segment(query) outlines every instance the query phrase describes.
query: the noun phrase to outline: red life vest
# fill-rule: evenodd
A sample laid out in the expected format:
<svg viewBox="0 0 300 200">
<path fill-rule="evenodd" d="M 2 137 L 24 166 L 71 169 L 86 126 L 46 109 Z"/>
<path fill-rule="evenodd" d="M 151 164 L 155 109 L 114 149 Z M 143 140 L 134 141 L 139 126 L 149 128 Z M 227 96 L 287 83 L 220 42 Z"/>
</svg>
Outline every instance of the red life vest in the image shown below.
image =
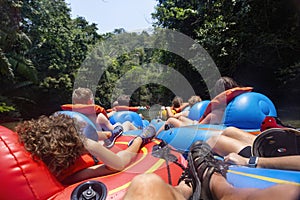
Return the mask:
<svg viewBox="0 0 300 200">
<path fill-rule="evenodd" d="M 90 154 L 87 153 L 82 155 L 76 159 L 74 164 L 68 168 L 62 171 L 58 177 L 56 178 L 61 181 L 62 181 L 69 176 L 77 172 L 100 163 L 95 160 Z"/>
</svg>

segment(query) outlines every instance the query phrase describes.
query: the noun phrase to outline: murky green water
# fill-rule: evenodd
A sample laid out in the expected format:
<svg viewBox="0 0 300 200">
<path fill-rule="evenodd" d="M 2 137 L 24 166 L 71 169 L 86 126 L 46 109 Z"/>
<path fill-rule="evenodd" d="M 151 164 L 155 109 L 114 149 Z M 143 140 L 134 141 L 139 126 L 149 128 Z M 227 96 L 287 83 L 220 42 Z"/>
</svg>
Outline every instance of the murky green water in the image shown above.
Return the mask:
<svg viewBox="0 0 300 200">
<path fill-rule="evenodd" d="M 289 124 L 294 127 L 299 128 L 300 128 L 300 120 L 288 120 L 283 122 L 287 123 L 285 124 Z"/>
<path fill-rule="evenodd" d="M 8 123 L 4 123 L 0 124 L 1 125 L 6 127 L 12 130 L 14 130 L 15 126 L 20 122 L 10 122 Z"/>
</svg>

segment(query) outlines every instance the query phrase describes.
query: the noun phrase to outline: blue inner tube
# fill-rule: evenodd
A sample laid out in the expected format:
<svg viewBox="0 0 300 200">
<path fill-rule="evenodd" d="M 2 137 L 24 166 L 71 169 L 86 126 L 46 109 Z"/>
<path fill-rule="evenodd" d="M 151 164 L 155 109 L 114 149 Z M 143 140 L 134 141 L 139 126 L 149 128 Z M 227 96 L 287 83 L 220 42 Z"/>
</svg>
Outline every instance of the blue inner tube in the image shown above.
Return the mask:
<svg viewBox="0 0 300 200">
<path fill-rule="evenodd" d="M 138 113 L 130 111 L 119 111 L 112 115 L 109 119 L 112 124 L 114 124 L 118 122 L 121 123 L 123 123 L 127 121 L 131 122 L 135 127 L 139 128 L 143 128 L 148 125 L 149 125 L 149 122 L 145 121 L 147 120 L 142 120 L 142 119 Z"/>
<path fill-rule="evenodd" d="M 72 117 L 70 118 L 75 118 L 78 122 L 86 124 L 84 125 L 83 130 L 82 129 L 83 133 L 86 137 L 95 141 L 98 141 L 98 138 L 97 129 L 95 125 L 89 118 L 82 114 L 77 112 L 71 111 L 59 111 L 54 114 L 62 114 Z"/>
</svg>

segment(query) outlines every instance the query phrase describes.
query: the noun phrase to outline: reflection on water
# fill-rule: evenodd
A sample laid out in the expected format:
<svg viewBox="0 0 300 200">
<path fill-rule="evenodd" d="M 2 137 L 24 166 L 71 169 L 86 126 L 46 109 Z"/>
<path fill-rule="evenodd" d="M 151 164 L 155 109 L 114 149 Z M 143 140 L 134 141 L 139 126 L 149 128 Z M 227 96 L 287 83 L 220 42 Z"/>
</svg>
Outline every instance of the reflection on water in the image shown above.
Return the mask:
<svg viewBox="0 0 300 200">
<path fill-rule="evenodd" d="M 277 112 L 280 119 L 285 123 L 295 127 L 300 128 L 300 107 L 296 106 L 292 106 L 288 107 L 281 107 L 277 109 Z"/>
<path fill-rule="evenodd" d="M 300 128 L 300 120 L 287 120 L 285 121 L 283 120 L 284 123 L 292 126 L 296 128 Z"/>
</svg>

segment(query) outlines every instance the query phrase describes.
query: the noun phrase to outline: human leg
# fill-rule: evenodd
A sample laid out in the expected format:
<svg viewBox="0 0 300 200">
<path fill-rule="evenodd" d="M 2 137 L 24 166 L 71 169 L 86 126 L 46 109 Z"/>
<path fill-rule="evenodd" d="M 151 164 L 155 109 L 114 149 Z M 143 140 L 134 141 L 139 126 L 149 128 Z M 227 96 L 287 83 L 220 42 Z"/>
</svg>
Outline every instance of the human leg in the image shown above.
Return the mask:
<svg viewBox="0 0 300 200">
<path fill-rule="evenodd" d="M 181 126 L 185 126 L 195 124 L 193 123 L 198 122 L 193 120 L 192 120 L 184 116 L 182 116 L 178 118 L 182 123 Z"/>
<path fill-rule="evenodd" d="M 191 190 L 188 186 L 184 184 L 177 188 L 170 185 L 164 182 L 158 175 L 154 174 L 143 174 L 135 177 L 132 181 L 124 198 L 124 200 L 137 199 L 143 199 L 147 200 L 148 199 L 165 199 L 167 200 L 172 199 L 176 200 L 189 199 L 183 195 L 185 194 L 189 196 L 191 195 Z"/>
<path fill-rule="evenodd" d="M 137 127 L 133 125 L 134 124 L 128 121 L 127 121 L 123 123 L 122 122 L 122 126 L 124 130 L 124 132 L 131 130 L 138 130 L 138 128 Z"/>
<path fill-rule="evenodd" d="M 144 129 L 139 136 L 136 137 L 131 140 L 128 144 L 129 147 L 126 150 L 118 152 L 117 155 L 119 156 L 121 163 L 125 166 L 130 163 L 133 158 L 135 158 L 136 154 L 140 149 L 141 147 L 150 142 L 155 135 L 155 127 L 151 125 L 150 125 Z"/>
<path fill-rule="evenodd" d="M 100 140 L 104 140 L 112 136 L 112 135 L 111 131 L 97 131 L 99 141 Z"/>
<path fill-rule="evenodd" d="M 222 135 L 217 135 L 219 136 L 211 136 L 206 142 L 213 150 L 213 151 L 221 156 L 225 156 L 229 154 L 230 153 L 238 153 L 248 146 L 249 146 L 248 144 L 241 142 L 238 140 Z"/>
<path fill-rule="evenodd" d="M 244 189 L 236 188 L 229 184 L 224 176 L 224 171 L 218 163 L 219 161 L 214 160 L 210 148 L 206 145 L 202 143 L 195 143 L 192 147 L 188 157 L 189 165 L 183 176 L 181 181 L 178 186 L 172 187 L 164 182 L 161 178 L 154 174 L 140 175 L 134 178 L 124 198 L 125 200 L 132 199 L 189 199 L 192 193 L 194 199 L 211 199 L 234 200 L 259 199 L 258 200 L 270 199 L 275 200 L 283 199 L 294 200 L 299 199 L 300 195 L 300 187 L 292 185 L 282 184 L 264 189 L 248 188 Z M 197 191 L 196 187 L 201 187 L 201 190 Z"/>
<path fill-rule="evenodd" d="M 248 152 L 252 150 L 251 149 L 247 147 L 251 147 L 256 137 L 256 136 L 246 132 L 234 127 L 228 127 L 218 136 L 213 136 L 211 137 L 206 141 L 213 150 L 215 152 L 222 156 L 226 156 L 230 153 L 241 153 L 242 156 L 249 157 L 251 152 Z"/>
<path fill-rule="evenodd" d="M 168 118 L 168 119 L 162 127 L 157 131 L 156 135 L 158 135 L 161 131 L 165 130 L 165 126 L 168 125 L 172 125 L 174 127 L 180 127 L 182 125 L 182 121 L 178 120 L 180 119 L 172 118 Z"/>
<path fill-rule="evenodd" d="M 248 146 L 252 146 L 253 143 L 256 137 L 255 135 L 249 133 L 237 128 L 233 127 L 227 127 L 222 133 L 222 135 L 235 139 L 241 142 L 250 145 Z"/>
<path fill-rule="evenodd" d="M 115 127 L 114 128 L 111 132 L 111 134 L 108 138 L 104 140 L 104 146 L 108 147 L 106 148 L 111 148 L 114 144 L 116 139 L 122 135 L 124 131 L 123 132 L 123 127 L 119 125 Z"/>
<path fill-rule="evenodd" d="M 113 130 L 114 128 L 114 127 L 106 117 L 101 113 L 99 114 L 98 115 L 96 121 L 96 122 L 100 127 L 101 128 L 105 130 Z"/>
</svg>

